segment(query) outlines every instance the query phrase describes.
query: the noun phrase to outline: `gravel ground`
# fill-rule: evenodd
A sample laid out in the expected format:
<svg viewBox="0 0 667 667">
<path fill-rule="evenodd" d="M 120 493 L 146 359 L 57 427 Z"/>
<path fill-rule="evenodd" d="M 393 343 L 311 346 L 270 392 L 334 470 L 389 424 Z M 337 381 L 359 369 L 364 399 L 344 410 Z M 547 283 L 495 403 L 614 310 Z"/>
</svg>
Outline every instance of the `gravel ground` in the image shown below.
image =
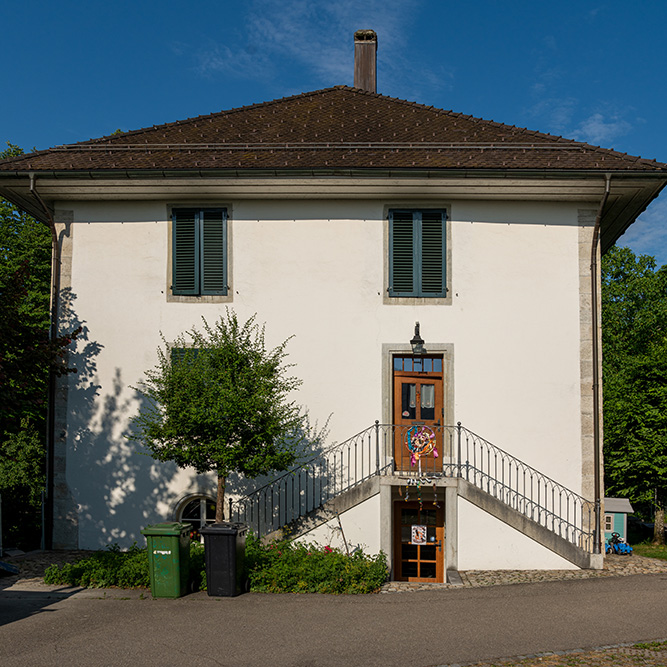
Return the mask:
<svg viewBox="0 0 667 667">
<path fill-rule="evenodd" d="M 499 661 L 466 663 L 465 667 L 575 667 L 579 666 L 602 667 L 621 667 L 630 666 L 667 667 L 667 639 L 645 644 L 603 647 L 593 650 L 570 651 L 557 654 L 547 653 L 530 656 L 520 656 Z M 611 555 L 605 556 L 604 570 L 568 570 L 546 571 L 542 570 L 460 571 L 463 587 L 474 587 L 588 578 L 623 576 L 638 574 L 667 574 L 667 561 L 634 555 L 629 556 Z M 0 589 L 18 582 L 33 583 L 42 583 L 45 568 L 54 563 L 61 565 L 68 562 L 74 562 L 92 553 L 88 551 L 36 551 L 21 556 L 11 557 L 5 556 L 3 560 L 19 567 L 19 574 L 0 578 Z M 419 584 L 400 582 L 390 582 L 382 588 L 382 593 L 410 593 L 441 588 L 450 588 L 451 584 Z M 460 667 L 449 665 L 445 667 Z"/>
<path fill-rule="evenodd" d="M 546 653 L 533 656 L 517 657 L 507 660 L 484 662 L 466 663 L 465 667 L 626 667 L 634 666 L 663 667 L 667 666 L 667 641 L 655 642 L 613 647 L 604 647 L 590 651 L 572 651 L 559 654 L 552 654 Z M 450 665 L 445 667 L 464 667 L 463 665 Z"/>
<path fill-rule="evenodd" d="M 70 551 L 34 551 L 18 556 L 3 556 L 1 560 L 19 568 L 19 575 L 3 576 L 0 580 L 0 587 L 6 587 L 18 582 L 33 582 L 38 583 L 42 582 L 45 570 L 52 564 L 62 565 L 66 563 L 73 563 L 90 555 L 93 551 L 77 550 Z"/>
</svg>

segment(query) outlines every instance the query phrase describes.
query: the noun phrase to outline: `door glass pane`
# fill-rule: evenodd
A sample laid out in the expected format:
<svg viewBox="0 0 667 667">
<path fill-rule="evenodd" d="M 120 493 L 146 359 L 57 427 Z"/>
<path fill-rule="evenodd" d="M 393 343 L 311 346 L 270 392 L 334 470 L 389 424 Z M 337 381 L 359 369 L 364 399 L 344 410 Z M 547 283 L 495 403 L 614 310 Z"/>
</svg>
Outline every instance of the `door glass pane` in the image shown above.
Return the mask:
<svg viewBox="0 0 667 667">
<path fill-rule="evenodd" d="M 402 394 L 402 400 L 401 417 L 404 419 L 416 419 L 416 385 L 414 384 L 403 383 L 401 386 Z"/>
<path fill-rule="evenodd" d="M 403 370 L 402 369 L 402 358 L 398 357 L 394 357 L 394 370 L 399 371 Z"/>
<path fill-rule="evenodd" d="M 436 509 L 422 509 L 421 514 L 421 519 L 422 523 L 428 526 L 436 526 Z"/>
<path fill-rule="evenodd" d="M 435 394 L 434 392 L 435 386 L 431 384 L 428 385 L 422 384 L 420 388 L 421 396 L 421 410 L 420 415 L 422 420 L 431 420 L 435 419 Z"/>
<path fill-rule="evenodd" d="M 422 562 L 420 565 L 420 578 L 436 578 L 436 566 L 435 562 Z"/>
<path fill-rule="evenodd" d="M 423 384 L 421 386 L 421 408 L 433 408 L 435 399 L 434 394 L 434 385 L 430 384 L 427 385 Z"/>
<path fill-rule="evenodd" d="M 403 508 L 401 510 L 401 524 L 410 526 L 413 524 L 419 524 L 419 512 L 417 509 Z"/>
<path fill-rule="evenodd" d="M 442 359 L 440 358 L 436 358 L 434 359 L 433 360 L 433 371 L 436 372 L 442 372 Z"/>
<path fill-rule="evenodd" d="M 427 546 L 421 546 L 420 559 L 425 560 L 432 560 L 432 561 L 436 560 L 436 545 L 429 545 Z"/>
<path fill-rule="evenodd" d="M 406 544 L 402 544 L 402 559 L 408 559 L 417 560 L 418 556 L 418 551 L 419 547 L 416 545 Z"/>
<path fill-rule="evenodd" d="M 404 371 L 412 371 L 412 358 L 404 358 Z"/>
<path fill-rule="evenodd" d="M 427 358 L 423 360 L 423 368 L 424 372 L 432 372 L 433 362 L 432 358 Z"/>
<path fill-rule="evenodd" d="M 402 577 L 414 577 L 418 576 L 418 562 L 402 562 Z"/>
<path fill-rule="evenodd" d="M 413 360 L 414 370 L 416 372 L 421 372 L 422 370 L 422 359 L 420 358 L 416 358 Z"/>
</svg>

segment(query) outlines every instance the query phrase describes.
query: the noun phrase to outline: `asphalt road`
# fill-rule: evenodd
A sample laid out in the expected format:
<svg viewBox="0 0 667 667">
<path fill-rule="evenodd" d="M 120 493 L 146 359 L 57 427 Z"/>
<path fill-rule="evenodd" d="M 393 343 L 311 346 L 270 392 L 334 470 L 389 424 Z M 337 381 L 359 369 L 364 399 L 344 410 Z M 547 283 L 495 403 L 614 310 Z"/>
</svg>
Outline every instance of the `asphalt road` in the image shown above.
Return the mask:
<svg viewBox="0 0 667 667">
<path fill-rule="evenodd" d="M 248 594 L 237 598 L 215 599 L 200 593 L 176 600 L 125 599 L 122 591 L 115 591 L 113 600 L 78 596 L 57 600 L 38 592 L 0 591 L 0 664 L 4 667 L 106 665 L 139 667 L 145 665 L 231 666 L 260 665 L 375 665 L 408 667 L 459 663 L 537 653 L 667 638 L 667 575 L 642 575 L 623 577 L 363 596 L 285 595 Z"/>
</svg>

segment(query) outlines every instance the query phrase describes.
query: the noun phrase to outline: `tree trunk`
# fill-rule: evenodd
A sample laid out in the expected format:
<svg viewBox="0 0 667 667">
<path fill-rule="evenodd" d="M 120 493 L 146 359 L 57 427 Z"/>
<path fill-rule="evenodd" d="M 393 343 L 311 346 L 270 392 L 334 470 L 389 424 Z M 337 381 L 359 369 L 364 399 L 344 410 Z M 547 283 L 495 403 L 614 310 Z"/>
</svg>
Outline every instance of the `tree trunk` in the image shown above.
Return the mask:
<svg viewBox="0 0 667 667">
<path fill-rule="evenodd" d="M 665 525 L 664 523 L 665 517 L 665 509 L 663 505 L 659 506 L 656 506 L 655 518 L 654 527 L 654 534 L 653 545 L 664 545 L 665 543 L 664 529 Z"/>
<path fill-rule="evenodd" d="M 226 477 L 223 475 L 219 475 L 217 479 L 218 480 L 217 487 L 216 512 L 216 516 L 215 519 L 216 523 L 222 523 L 224 520 L 224 501 L 226 482 Z"/>
</svg>

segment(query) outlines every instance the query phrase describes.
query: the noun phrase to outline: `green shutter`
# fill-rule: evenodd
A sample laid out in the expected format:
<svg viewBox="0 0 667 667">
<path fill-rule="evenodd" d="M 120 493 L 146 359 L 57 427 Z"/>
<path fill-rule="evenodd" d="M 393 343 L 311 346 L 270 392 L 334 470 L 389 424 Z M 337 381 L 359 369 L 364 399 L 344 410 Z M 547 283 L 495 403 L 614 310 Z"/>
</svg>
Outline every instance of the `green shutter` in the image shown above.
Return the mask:
<svg viewBox="0 0 667 667">
<path fill-rule="evenodd" d="M 225 209 L 174 209 L 172 217 L 173 221 L 173 236 L 172 251 L 173 257 L 172 280 L 172 293 L 178 295 L 223 295 L 227 293 L 227 268 L 226 213 Z"/>
<path fill-rule="evenodd" d="M 192 209 L 181 209 L 173 211 L 173 241 L 172 252 L 173 256 L 172 287 L 173 294 L 190 295 L 199 293 L 197 262 L 196 258 L 198 250 L 197 217 L 196 211 Z"/>
<path fill-rule="evenodd" d="M 390 295 L 412 295 L 414 288 L 414 250 L 413 213 L 409 211 L 392 211 L 390 215 L 390 246 L 389 291 Z"/>
<path fill-rule="evenodd" d="M 395 210 L 389 212 L 389 295 L 409 297 L 437 297 L 446 295 L 445 212 L 441 210 Z"/>
<path fill-rule="evenodd" d="M 170 359 L 172 367 L 173 367 L 181 363 L 191 363 L 198 358 L 199 348 L 192 348 L 174 347 L 170 349 Z"/>
<path fill-rule="evenodd" d="M 423 211 L 421 225 L 422 248 L 421 257 L 421 292 L 423 296 L 445 296 L 445 214 L 440 211 Z"/>
<path fill-rule="evenodd" d="M 204 210 L 201 214 L 201 294 L 226 294 L 227 287 L 226 282 L 226 255 L 225 210 Z"/>
<path fill-rule="evenodd" d="M 185 349 L 180 347 L 174 347 L 170 349 L 170 358 L 172 366 L 173 366 L 184 361 L 185 357 Z"/>
</svg>

